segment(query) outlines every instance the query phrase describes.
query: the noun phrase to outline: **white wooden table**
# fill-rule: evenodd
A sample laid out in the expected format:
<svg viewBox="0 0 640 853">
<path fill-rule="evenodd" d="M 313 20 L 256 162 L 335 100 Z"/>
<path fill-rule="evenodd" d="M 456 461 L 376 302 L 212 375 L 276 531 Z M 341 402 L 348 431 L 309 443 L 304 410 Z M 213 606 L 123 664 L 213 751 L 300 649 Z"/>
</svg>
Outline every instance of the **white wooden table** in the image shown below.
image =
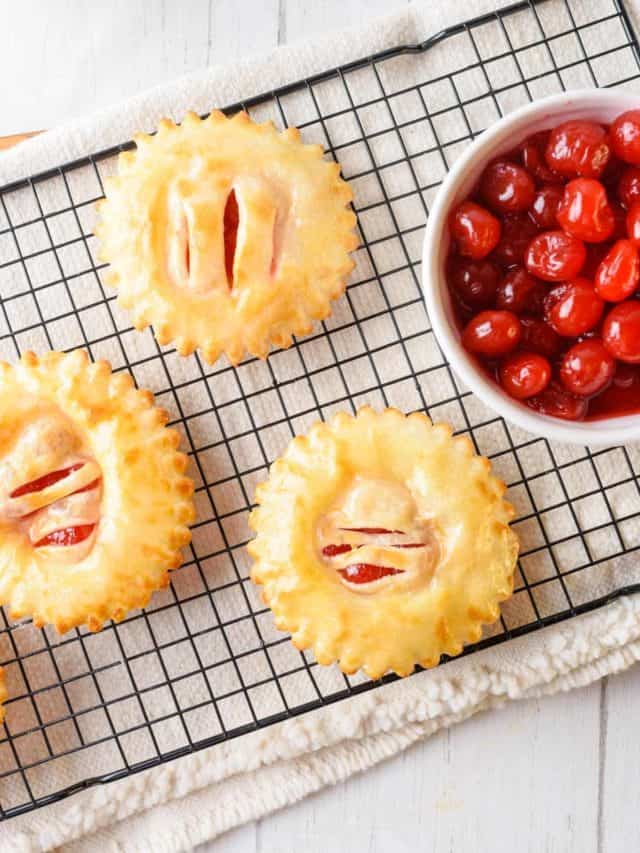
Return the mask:
<svg viewBox="0 0 640 853">
<path fill-rule="evenodd" d="M 640 669 L 635 669 L 582 690 L 544 700 L 524 702 L 473 719 L 336 788 L 329 789 L 284 812 L 236 830 L 205 849 L 218 853 L 291 852 L 371 853 L 411 851 L 549 851 L 587 853 L 640 850 L 639 786 L 640 782 L 640 739 L 636 701 L 640 701 Z M 0 0 L 0 75 L 3 107 L 0 117 L 0 135 L 54 126 L 69 118 L 202 66 L 239 58 L 400 7 L 403 0 L 112 0 L 108 4 L 81 0 Z"/>
</svg>

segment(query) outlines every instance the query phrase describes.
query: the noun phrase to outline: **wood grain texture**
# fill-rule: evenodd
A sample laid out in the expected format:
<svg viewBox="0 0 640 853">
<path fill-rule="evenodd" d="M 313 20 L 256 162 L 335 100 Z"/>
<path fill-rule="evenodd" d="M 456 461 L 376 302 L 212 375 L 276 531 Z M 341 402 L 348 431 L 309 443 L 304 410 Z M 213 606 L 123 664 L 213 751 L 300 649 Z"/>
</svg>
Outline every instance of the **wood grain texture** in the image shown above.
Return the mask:
<svg viewBox="0 0 640 853">
<path fill-rule="evenodd" d="M 301 850 L 316 853 L 327 849 L 329 840 L 332 853 L 406 853 L 420 849 L 434 853 L 457 851 L 473 853 L 560 851 L 564 853 L 597 853 L 598 745 L 599 685 L 543 700 L 520 702 L 489 714 L 483 714 L 427 740 L 381 766 L 332 789 L 325 790 L 302 805 L 260 822 L 256 851 Z M 224 843 L 209 850 L 226 851 Z"/>
<path fill-rule="evenodd" d="M 333 789 L 325 790 L 292 808 L 236 830 L 200 849 L 201 853 L 378 853 L 422 850 L 437 853 L 477 853 L 511 851 L 519 853 L 626 853 L 640 849 L 640 819 L 635 808 L 640 778 L 640 739 L 637 735 L 635 700 L 640 700 L 639 668 L 583 690 L 542 700 L 517 703 L 470 720 Z M 0 19 L 11 24 L 0 28 L 0 71 L 5 82 L 0 134 L 13 134 L 54 125 L 208 64 L 231 61 L 271 49 L 278 42 L 299 40 L 337 27 L 353 25 L 403 5 L 405 0 L 189 0 L 114 0 L 106 5 L 82 0 L 0 0 Z"/>
</svg>

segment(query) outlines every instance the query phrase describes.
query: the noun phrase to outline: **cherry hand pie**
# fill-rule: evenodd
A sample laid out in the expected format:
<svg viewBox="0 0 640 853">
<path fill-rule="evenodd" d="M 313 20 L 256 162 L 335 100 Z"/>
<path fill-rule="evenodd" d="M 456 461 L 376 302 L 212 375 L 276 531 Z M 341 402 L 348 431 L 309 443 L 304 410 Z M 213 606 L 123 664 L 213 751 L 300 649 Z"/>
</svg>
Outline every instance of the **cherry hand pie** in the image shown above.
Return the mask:
<svg viewBox="0 0 640 853">
<path fill-rule="evenodd" d="M 179 353 L 186 356 L 198 348 L 211 364 L 224 352 L 234 365 L 247 353 L 266 358 L 270 344 L 288 348 L 293 335 L 309 334 L 313 321 L 327 317 L 331 301 L 341 295 L 353 264 L 348 253 L 358 245 L 354 232 L 355 216 L 347 207 L 353 196 L 337 165 L 324 160 L 321 145 L 303 145 L 295 127 L 279 133 L 271 122 L 256 125 L 243 111 L 229 118 L 216 110 L 203 120 L 189 112 L 180 126 L 163 119 L 155 136 L 136 136 L 137 150 L 120 154 L 118 176 L 106 180 L 106 199 L 98 204 L 101 220 L 95 232 L 102 244 L 101 257 L 112 264 L 108 279 L 117 289 L 120 304 L 131 311 L 137 330 L 152 325 L 160 344 L 174 343 Z"/>
<path fill-rule="evenodd" d="M 457 655 L 465 643 L 480 640 L 482 625 L 497 620 L 500 602 L 511 596 L 518 551 L 517 537 L 508 525 L 514 510 L 504 499 L 505 485 L 491 474 L 488 460 L 475 455 L 468 437 L 454 437 L 446 424 L 433 425 L 424 414 L 405 415 L 391 408 L 379 414 L 365 407 L 354 417 L 341 412 L 328 423 L 317 423 L 305 437 L 296 437 L 270 470 L 269 480 L 258 488 L 250 523 L 257 535 L 248 547 L 253 558 L 252 579 L 263 587 L 263 599 L 272 610 L 277 628 L 291 633 L 293 642 L 299 649 L 312 648 L 320 665 L 338 661 L 343 672 L 351 674 L 361 668 L 374 679 L 390 670 L 407 676 L 417 663 L 428 668 L 437 664 L 442 654 Z"/>
<path fill-rule="evenodd" d="M 184 474 L 188 458 L 177 450 L 179 433 L 165 428 L 166 413 L 154 406 L 151 392 L 136 390 L 131 377 L 123 373 L 113 375 L 107 362 L 90 363 L 86 352 L 77 351 L 67 354 L 52 352 L 39 358 L 28 352 L 17 365 L 0 364 L 0 569 L 0 604 L 7 604 L 12 620 L 30 615 L 37 627 L 52 623 L 61 634 L 80 623 L 99 631 L 106 619 L 121 620 L 128 610 L 146 605 L 153 591 L 168 584 L 168 570 L 177 568 L 182 561 L 180 549 L 191 540 L 187 525 L 193 520 L 192 483 Z"/>
</svg>

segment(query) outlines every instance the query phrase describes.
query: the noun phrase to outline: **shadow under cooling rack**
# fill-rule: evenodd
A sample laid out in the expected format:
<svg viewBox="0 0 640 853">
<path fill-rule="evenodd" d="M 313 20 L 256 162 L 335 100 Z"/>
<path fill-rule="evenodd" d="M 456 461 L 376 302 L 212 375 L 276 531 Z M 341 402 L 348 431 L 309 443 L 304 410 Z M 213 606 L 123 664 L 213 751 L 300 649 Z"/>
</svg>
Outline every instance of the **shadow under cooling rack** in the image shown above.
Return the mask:
<svg viewBox="0 0 640 853">
<path fill-rule="evenodd" d="M 538 440 L 495 417 L 452 374 L 433 338 L 421 295 L 419 267 L 424 226 L 432 199 L 449 167 L 473 137 L 505 113 L 530 100 L 568 88 L 621 85 L 636 89 L 640 73 L 638 46 L 623 4 L 610 0 L 595 3 L 543 0 L 521 3 L 445 31 L 422 44 L 388 50 L 228 108 L 246 107 L 255 119 L 300 127 L 305 141 L 321 143 L 353 186 L 361 240 L 351 284 L 330 318 L 287 351 L 275 351 L 265 363 L 250 359 L 234 369 L 223 362 L 211 366 L 158 346 L 150 332 L 138 333 L 104 288 L 93 237 L 94 205 L 124 145 L 0 188 L 0 358 L 14 360 L 22 351 L 83 347 L 151 389 L 183 435 L 195 482 L 198 518 L 185 564 L 147 608 L 94 636 L 80 629 L 61 638 L 27 624 L 9 625 L 1 615 L 0 661 L 6 668 L 10 696 L 0 747 L 0 816 L 8 818 L 95 784 L 110 781 L 376 687 L 362 676 L 347 677 L 295 650 L 277 630 L 248 580 L 247 519 L 255 486 L 294 434 L 305 432 L 313 421 L 365 403 L 423 411 L 469 435 L 508 486 L 522 548 L 514 597 L 503 606 L 502 617 L 467 654 L 598 607 L 620 594 L 640 588 L 640 493 L 640 448 L 631 446 L 594 452 Z"/>
</svg>

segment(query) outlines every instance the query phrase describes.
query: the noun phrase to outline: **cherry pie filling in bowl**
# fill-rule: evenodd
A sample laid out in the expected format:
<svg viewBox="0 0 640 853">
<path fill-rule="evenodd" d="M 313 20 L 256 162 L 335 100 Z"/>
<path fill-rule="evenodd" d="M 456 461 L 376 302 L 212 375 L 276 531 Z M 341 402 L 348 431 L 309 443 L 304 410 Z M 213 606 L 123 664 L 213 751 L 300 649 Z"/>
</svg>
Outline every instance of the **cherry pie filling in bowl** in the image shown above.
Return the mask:
<svg viewBox="0 0 640 853">
<path fill-rule="evenodd" d="M 568 121 L 529 136 L 513 150 L 489 162 L 469 198 L 456 205 L 449 214 L 449 230 L 452 241 L 445 274 L 463 346 L 508 395 L 540 413 L 565 420 L 593 420 L 640 413 L 640 108 L 619 115 L 609 126 L 586 120 Z"/>
</svg>

